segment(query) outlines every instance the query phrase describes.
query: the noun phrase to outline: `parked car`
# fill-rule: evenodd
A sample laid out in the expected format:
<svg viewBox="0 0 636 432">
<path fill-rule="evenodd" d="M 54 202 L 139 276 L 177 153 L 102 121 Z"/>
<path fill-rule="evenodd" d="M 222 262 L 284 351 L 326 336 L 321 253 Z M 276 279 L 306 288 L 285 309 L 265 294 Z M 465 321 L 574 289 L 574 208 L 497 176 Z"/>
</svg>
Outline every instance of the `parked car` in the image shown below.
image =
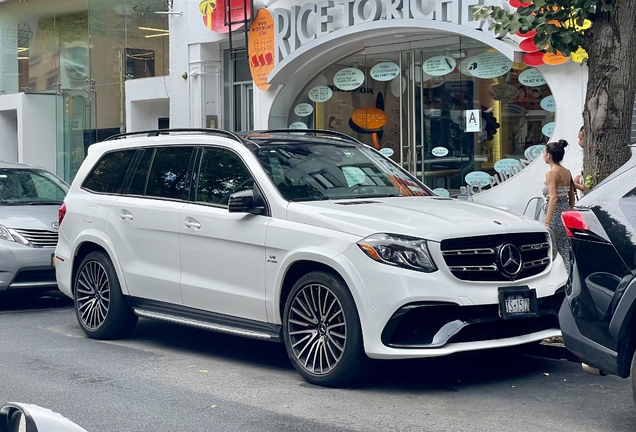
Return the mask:
<svg viewBox="0 0 636 432">
<path fill-rule="evenodd" d="M 117 338 L 129 333 L 140 316 L 283 343 L 294 366 L 307 381 L 321 385 L 344 385 L 363 375 L 368 358 L 398 359 L 449 355 L 458 352 L 524 344 L 559 335 L 557 315 L 568 275 L 547 229 L 536 221 L 483 205 L 436 196 L 426 186 L 379 152 L 345 135 L 320 131 L 271 131 L 238 135 L 216 130 L 166 130 L 125 135 L 91 146 L 60 211 L 60 239 L 56 250 L 58 282 L 62 291 L 74 299 L 79 325 L 90 338 Z"/>
<path fill-rule="evenodd" d="M 42 168 L 25 164 L 0 162 L 0 292 L 10 290 L 57 289 L 53 259 L 54 251 L 58 237 L 58 229 L 57 214 L 69 187 L 64 181 Z"/>
<path fill-rule="evenodd" d="M 559 315 L 565 345 L 585 363 L 603 373 L 627 377 L 631 376 L 631 386 L 636 396 L 636 296 L 636 146 L 631 146 L 632 157 L 628 162 L 579 200 L 573 211 L 564 212 L 562 218 L 572 245 L 573 255 L 571 278 L 566 288 L 566 298 Z"/>
</svg>

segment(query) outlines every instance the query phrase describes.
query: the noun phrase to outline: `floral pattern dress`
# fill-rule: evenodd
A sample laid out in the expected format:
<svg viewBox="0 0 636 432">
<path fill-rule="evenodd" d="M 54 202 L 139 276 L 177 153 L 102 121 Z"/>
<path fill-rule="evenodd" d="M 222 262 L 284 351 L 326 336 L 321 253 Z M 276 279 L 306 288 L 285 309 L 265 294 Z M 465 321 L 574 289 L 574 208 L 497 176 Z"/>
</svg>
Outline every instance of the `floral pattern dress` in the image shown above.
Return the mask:
<svg viewBox="0 0 636 432">
<path fill-rule="evenodd" d="M 570 270 L 571 256 L 571 250 L 570 243 L 561 219 L 561 215 L 563 212 L 571 209 L 569 199 L 570 186 L 559 186 L 556 191 L 557 197 L 557 202 L 556 207 L 549 224 L 554 234 L 557 246 L 557 249 L 563 260 L 569 275 Z M 549 199 L 549 193 L 547 185 L 544 182 L 543 190 L 543 194 L 546 200 L 546 203 L 544 207 L 544 214 L 547 214 Z"/>
</svg>

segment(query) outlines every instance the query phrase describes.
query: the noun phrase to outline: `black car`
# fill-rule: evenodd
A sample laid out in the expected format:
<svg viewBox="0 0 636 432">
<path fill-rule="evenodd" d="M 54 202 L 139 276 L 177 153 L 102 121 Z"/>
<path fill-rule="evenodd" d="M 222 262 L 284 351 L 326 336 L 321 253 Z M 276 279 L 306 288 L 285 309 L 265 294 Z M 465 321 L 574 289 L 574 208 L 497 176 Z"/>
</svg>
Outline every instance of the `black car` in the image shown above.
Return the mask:
<svg viewBox="0 0 636 432">
<path fill-rule="evenodd" d="M 582 362 L 606 374 L 617 375 L 624 378 L 631 376 L 632 393 L 636 396 L 636 283 L 636 145 L 631 145 L 632 156 L 630 160 L 580 200 L 573 211 L 564 212 L 562 218 L 571 241 L 573 256 L 570 280 L 566 286 L 566 298 L 560 310 L 559 319 L 566 347 L 580 358 Z"/>
</svg>

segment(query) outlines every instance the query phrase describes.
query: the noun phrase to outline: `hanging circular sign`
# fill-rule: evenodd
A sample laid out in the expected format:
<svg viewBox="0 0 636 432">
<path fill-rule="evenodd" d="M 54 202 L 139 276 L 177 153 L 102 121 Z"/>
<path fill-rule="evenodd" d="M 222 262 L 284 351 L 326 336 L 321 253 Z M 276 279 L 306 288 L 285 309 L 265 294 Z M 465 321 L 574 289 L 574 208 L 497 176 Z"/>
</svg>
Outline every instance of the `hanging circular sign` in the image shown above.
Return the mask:
<svg viewBox="0 0 636 432">
<path fill-rule="evenodd" d="M 394 151 L 392 148 L 386 147 L 379 150 L 380 153 L 387 157 L 391 157 L 394 153 Z"/>
<path fill-rule="evenodd" d="M 511 172 L 515 173 L 521 170 L 522 166 L 519 160 L 511 158 L 507 158 L 497 161 L 494 165 L 494 170 L 500 173 L 505 170 L 511 171 Z"/>
<path fill-rule="evenodd" d="M 577 23 L 577 19 L 569 19 L 564 22 L 564 27 L 569 28 L 573 27 L 578 31 L 585 30 L 591 27 L 592 23 L 590 20 L 586 19 L 584 20 L 582 25 L 580 27 Z"/>
<path fill-rule="evenodd" d="M 450 198 L 450 193 L 447 189 L 441 188 L 435 188 L 437 189 L 433 189 L 433 193 L 434 193 L 439 196 L 448 198 L 449 196 Z"/>
<path fill-rule="evenodd" d="M 528 148 L 524 151 L 524 155 L 526 159 L 527 160 L 532 161 L 538 157 L 542 153 L 545 148 L 545 144 L 538 144 L 540 145 L 535 145 Z"/>
<path fill-rule="evenodd" d="M 486 79 L 498 77 L 504 75 L 512 69 L 513 62 L 504 55 L 498 52 L 485 52 L 475 57 L 473 63 L 469 67 L 469 71 L 473 76 Z"/>
<path fill-rule="evenodd" d="M 518 80 L 521 84 L 531 87 L 537 87 L 546 84 L 545 78 L 543 76 L 538 70 L 534 68 L 530 68 L 520 73 Z"/>
<path fill-rule="evenodd" d="M 519 45 L 519 47 L 522 51 L 530 53 L 538 51 L 538 49 L 534 42 L 534 38 L 527 38 L 522 41 Z"/>
<path fill-rule="evenodd" d="M 445 80 L 444 77 L 431 77 L 425 84 L 425 88 L 435 88 L 439 87 L 444 84 Z"/>
<path fill-rule="evenodd" d="M 465 180 L 467 184 L 475 186 L 486 186 L 490 184 L 490 176 L 488 173 L 481 171 L 473 171 L 465 176 Z"/>
<path fill-rule="evenodd" d="M 289 125 L 289 129 L 308 129 L 308 127 L 306 123 L 298 121 L 300 122 L 295 122 Z"/>
<path fill-rule="evenodd" d="M 541 108 L 547 111 L 551 112 L 555 112 L 556 110 L 556 106 L 554 96 L 551 95 L 544 98 L 540 101 L 540 104 Z"/>
<path fill-rule="evenodd" d="M 555 122 L 549 122 L 542 127 L 542 134 L 549 138 L 552 136 L 554 130 L 555 124 Z"/>
<path fill-rule="evenodd" d="M 532 52 L 534 53 L 529 53 L 524 55 L 522 59 L 523 63 L 529 66 L 540 66 L 545 64 L 543 57 L 544 53 L 542 52 Z"/>
<path fill-rule="evenodd" d="M 423 63 L 422 68 L 425 73 L 432 76 L 441 76 L 446 75 L 450 73 L 455 69 L 456 65 L 456 60 L 451 57 L 445 56 L 436 56 L 428 59 Z"/>
<path fill-rule="evenodd" d="M 392 80 L 400 75 L 400 66 L 392 62 L 382 62 L 377 64 L 371 68 L 370 73 L 371 78 L 377 81 L 388 81 Z"/>
<path fill-rule="evenodd" d="M 584 48 L 580 47 L 576 51 L 572 53 L 570 57 L 573 61 L 577 63 L 581 63 L 582 62 L 588 58 L 588 55 Z"/>
<path fill-rule="evenodd" d="M 309 99 L 313 102 L 325 102 L 332 98 L 333 92 L 329 87 L 325 86 L 317 86 L 309 90 L 308 95 Z"/>
<path fill-rule="evenodd" d="M 356 89 L 361 86 L 364 82 L 365 78 L 364 74 L 361 70 L 354 68 L 346 68 L 340 70 L 334 75 L 333 82 L 336 87 L 341 90 L 348 91 Z"/>
<path fill-rule="evenodd" d="M 294 112 L 297 116 L 301 117 L 305 117 L 308 116 L 313 113 L 313 107 L 311 104 L 307 103 L 301 103 L 294 108 Z"/>
<path fill-rule="evenodd" d="M 564 56 L 559 53 L 560 52 L 554 53 L 549 52 L 544 54 L 543 59 L 546 64 L 551 65 L 559 65 L 564 63 L 568 61 L 569 57 Z"/>
<path fill-rule="evenodd" d="M 432 154 L 437 157 L 442 157 L 448 155 L 449 151 L 447 148 L 443 147 L 436 147 L 431 150 Z"/>
<path fill-rule="evenodd" d="M 474 76 L 471 74 L 471 70 L 475 68 L 477 65 L 475 59 L 477 58 L 473 56 L 474 57 L 468 57 L 462 60 L 459 64 L 458 68 L 461 73 L 470 77 Z"/>
<path fill-rule="evenodd" d="M 403 94 L 406 89 L 407 83 L 405 78 L 403 77 L 397 77 L 391 81 L 390 86 L 391 93 L 394 97 L 399 98 L 401 94 L 402 92 Z"/>
</svg>

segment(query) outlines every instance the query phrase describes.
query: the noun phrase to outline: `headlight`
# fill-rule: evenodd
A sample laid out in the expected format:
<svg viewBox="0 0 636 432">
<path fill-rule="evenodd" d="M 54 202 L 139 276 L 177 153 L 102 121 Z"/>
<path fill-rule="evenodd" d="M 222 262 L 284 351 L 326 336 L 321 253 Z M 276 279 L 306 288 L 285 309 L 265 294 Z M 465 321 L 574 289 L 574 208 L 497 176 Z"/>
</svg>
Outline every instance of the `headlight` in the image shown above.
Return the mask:
<svg viewBox="0 0 636 432">
<path fill-rule="evenodd" d="M 29 245 L 29 242 L 22 236 L 16 232 L 1 225 L 0 226 L 0 240 L 4 240 L 18 243 L 24 245 Z"/>
<path fill-rule="evenodd" d="M 361 240 L 357 244 L 364 253 L 376 261 L 386 264 L 399 267 L 428 273 L 436 271 L 437 269 L 430 255 L 427 245 L 426 240 L 412 237 L 390 234 L 375 234 Z"/>
<path fill-rule="evenodd" d="M 552 251 L 552 260 L 556 259 L 558 252 L 556 240 L 552 229 L 547 227 L 548 231 L 548 236 L 551 243 Z"/>
</svg>

